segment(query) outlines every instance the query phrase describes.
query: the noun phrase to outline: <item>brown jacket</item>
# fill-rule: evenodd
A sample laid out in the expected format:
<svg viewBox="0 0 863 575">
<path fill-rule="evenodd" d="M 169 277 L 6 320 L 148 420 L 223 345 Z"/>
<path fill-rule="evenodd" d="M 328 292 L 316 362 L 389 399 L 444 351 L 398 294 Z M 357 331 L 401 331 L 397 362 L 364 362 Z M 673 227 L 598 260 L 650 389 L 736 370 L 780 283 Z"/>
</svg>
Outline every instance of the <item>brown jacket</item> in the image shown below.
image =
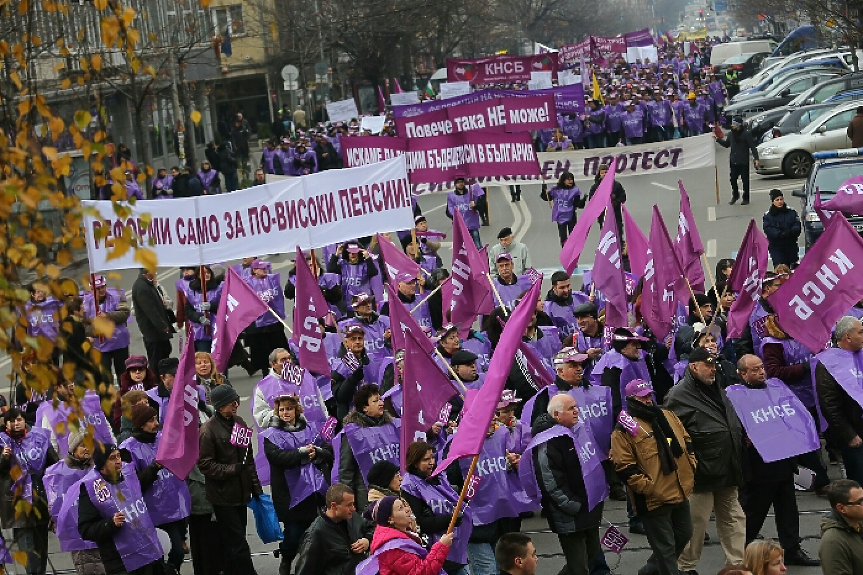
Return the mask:
<svg viewBox="0 0 863 575">
<path fill-rule="evenodd" d="M 611 451 L 616 470 L 625 478 L 637 513 L 654 510 L 662 505 L 680 503 L 688 499 L 694 488 L 696 459 L 691 449 L 691 439 L 677 416 L 670 411 L 663 409 L 666 418 L 684 452 L 677 460 L 678 469 L 670 474 L 662 475 L 656 441 L 652 432 L 652 424 L 636 417 L 639 426 L 638 433 L 634 436 L 619 426 L 613 431 Z"/>
<path fill-rule="evenodd" d="M 258 495 L 263 492 L 258 479 L 251 445 L 248 449 L 233 445 L 230 441 L 231 433 L 235 423 L 246 427 L 244 420 L 239 417 L 227 420 L 217 413 L 201 427 L 199 442 L 200 447 L 198 465 L 206 480 L 205 488 L 207 500 L 214 506 L 245 506 L 250 500 L 253 494 Z"/>
<path fill-rule="evenodd" d="M 847 129 L 847 134 L 851 141 L 851 146 L 856 148 L 863 147 L 863 114 L 857 113 L 851 120 Z"/>
</svg>

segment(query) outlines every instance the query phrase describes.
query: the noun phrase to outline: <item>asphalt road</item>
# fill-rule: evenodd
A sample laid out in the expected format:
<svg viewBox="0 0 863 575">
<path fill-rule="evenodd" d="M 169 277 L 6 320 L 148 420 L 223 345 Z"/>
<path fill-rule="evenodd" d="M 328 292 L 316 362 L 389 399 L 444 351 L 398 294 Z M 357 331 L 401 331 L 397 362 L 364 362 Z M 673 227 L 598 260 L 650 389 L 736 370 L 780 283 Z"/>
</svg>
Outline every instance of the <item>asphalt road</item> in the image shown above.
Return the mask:
<svg viewBox="0 0 863 575">
<path fill-rule="evenodd" d="M 751 218 L 760 225 L 762 213 L 769 208 L 769 190 L 775 187 L 783 190 L 790 205 L 798 210 L 800 201 L 791 197 L 791 190 L 802 185 L 801 181 L 752 175 L 752 203 L 748 206 L 729 206 L 728 151 L 717 146 L 718 172 L 721 201 L 717 204 L 714 170 L 707 169 L 683 171 L 668 175 L 620 179 L 627 193 L 627 208 L 645 232 L 649 229 L 653 203 L 658 205 L 668 226 L 673 228 L 677 219 L 679 200 L 677 178 L 681 178 L 690 196 L 692 207 L 711 268 L 715 267 L 717 258 L 734 256 Z M 489 195 L 491 225 L 480 230 L 485 243 L 494 243 L 501 227 L 511 227 L 517 238 L 529 247 L 534 267 L 547 274 L 560 269 L 557 227 L 551 223 L 549 206 L 539 198 L 540 186 L 522 186 L 522 202 L 511 203 L 507 188 L 491 187 Z M 556 538 L 537 513 L 537 518 L 525 520 L 522 529 L 534 538 L 540 557 L 539 574 L 557 573 L 564 562 Z M 828 508 L 827 500 L 808 493 L 799 493 L 800 521 L 804 548 L 817 557 L 820 517 Z M 633 574 L 644 564 L 650 553 L 646 537 L 633 534 L 621 555 L 615 573 Z M 251 513 L 248 531 L 258 573 L 265 575 L 276 575 L 279 562 L 271 554 L 277 544 L 263 545 L 255 534 Z M 418 199 L 432 229 L 449 230 L 451 225 L 444 212 L 445 195 L 431 195 Z M 712 539 L 705 548 L 699 568 L 701 575 L 717 573 L 723 565 L 724 559 L 713 523 L 708 530 Z M 234 368 L 228 375 L 242 398 L 241 413 L 250 412 L 249 399 L 256 383 L 239 368 Z M 627 532 L 625 505 L 619 501 L 606 504 L 605 519 Z M 50 558 L 54 568 L 61 571 L 73 569 L 69 555 L 59 552 L 56 539 L 52 536 Z M 596 226 L 590 234 L 577 275 L 591 265 L 599 231 Z M 130 290 L 136 274 L 132 269 L 110 274 L 109 283 Z M 267 255 L 276 270 L 286 275 L 291 265 L 287 255 Z M 178 276 L 177 269 L 164 269 L 159 272 L 160 281 L 170 286 Z M 132 326 L 132 353 L 145 353 L 138 329 Z M 812 575 L 820 573 L 820 568 L 789 567 L 791 574 Z M 0 356 L 0 375 L 7 383 L 10 370 L 8 358 Z M 766 536 L 777 536 L 772 514 L 761 532 Z M 445 245 L 440 254 L 446 266 L 452 261 L 450 247 Z M 86 267 L 66 271 L 81 281 L 86 273 Z M 591 181 L 576 181 L 584 193 L 589 190 Z M 616 555 L 608 553 L 608 563 L 614 567 L 617 563 Z M 175 336 L 174 351 L 179 355 L 180 343 Z M 838 478 L 838 467 L 830 467 L 830 473 Z M 262 246 L 262 254 L 249 254 L 263 256 L 271 246 Z M 191 565 L 186 565 L 183 571 L 191 573 Z"/>
</svg>

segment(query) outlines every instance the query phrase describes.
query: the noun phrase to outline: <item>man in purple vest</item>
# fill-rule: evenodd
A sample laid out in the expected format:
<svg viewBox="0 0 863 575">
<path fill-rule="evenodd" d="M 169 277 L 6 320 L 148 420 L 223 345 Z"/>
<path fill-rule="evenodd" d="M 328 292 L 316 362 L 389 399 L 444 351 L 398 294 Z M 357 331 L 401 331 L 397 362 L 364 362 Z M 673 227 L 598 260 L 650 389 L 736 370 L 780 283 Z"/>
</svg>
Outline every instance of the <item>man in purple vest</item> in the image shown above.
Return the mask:
<svg viewBox="0 0 863 575">
<path fill-rule="evenodd" d="M 748 354 L 755 354 L 762 358 L 762 339 L 767 333 L 765 324 L 768 316 L 775 313 L 767 298 L 778 289 L 780 282 L 778 277 L 772 272 L 767 272 L 762 280 L 760 297 L 750 315 L 748 329 L 745 329 L 741 337 L 735 340 L 735 352 L 738 357 Z"/>
<path fill-rule="evenodd" d="M 571 286 L 571 277 L 564 271 L 557 271 L 551 275 L 551 288 L 547 294 L 544 306 L 544 311 L 551 318 L 554 325 L 559 330 L 561 337 L 565 338 L 576 333 L 576 320 L 574 314 L 574 307 L 589 300 L 587 295 L 573 292 Z"/>
<path fill-rule="evenodd" d="M 479 186 L 468 188 L 463 176 L 455 179 L 455 189 L 447 195 L 446 215 L 452 220 L 455 210 L 460 211 L 468 230 L 478 250 L 482 247 L 479 231 L 481 225 L 480 220 L 480 214 L 486 205 L 486 197 Z"/>
<path fill-rule="evenodd" d="M 442 328 L 442 314 L 440 308 L 431 309 L 425 295 L 417 294 L 417 279 L 406 272 L 400 272 L 396 277 L 398 288 L 398 301 L 410 312 L 412 317 L 422 328 L 437 329 Z M 381 315 L 390 316 L 389 305 L 396 303 L 388 301 L 381 308 Z M 417 306 L 421 308 L 414 311 Z"/>
<path fill-rule="evenodd" d="M 511 311 L 515 308 L 515 305 L 520 296 L 528 290 L 531 286 L 530 279 L 526 276 L 517 276 L 513 270 L 513 258 L 511 254 L 505 251 L 498 254 L 495 262 L 497 274 L 493 279 L 496 292 L 495 298 L 498 304 Z"/>
<path fill-rule="evenodd" d="M 635 379 L 650 381 L 650 377 L 641 347 L 648 339 L 637 335 L 629 329 L 623 328 L 616 328 L 612 337 L 612 350 L 603 355 L 595 365 L 591 373 L 591 378 L 594 384 L 600 383 L 611 389 L 612 395 L 614 420 L 616 420 L 622 408 L 624 388 L 626 384 Z"/>
<path fill-rule="evenodd" d="M 129 356 L 129 349 L 130 337 L 127 325 L 132 310 L 127 302 L 124 290 L 113 290 L 109 293 L 104 275 L 95 275 L 94 280 L 93 291 L 84 296 L 84 306 L 85 316 L 91 321 L 97 317 L 105 319 L 114 324 L 114 329 L 111 337 L 101 337 L 94 341 L 94 345 L 101 353 L 101 365 L 109 374 L 113 365 L 116 378 L 125 370 L 125 361 Z"/>
<path fill-rule="evenodd" d="M 479 389 L 484 381 L 485 374 L 479 374 L 477 368 L 477 355 L 467 350 L 459 350 L 453 353 L 451 359 L 451 365 L 455 374 L 456 374 L 467 389 Z"/>
<path fill-rule="evenodd" d="M 599 312 L 597 306 L 592 301 L 587 301 L 576 306 L 573 311 L 578 330 L 573 339 L 573 346 L 588 356 L 590 362 L 584 365 L 588 374 L 593 366 L 610 347 L 605 337 L 605 325 L 598 318 Z"/>
<path fill-rule="evenodd" d="M 817 393 L 822 414 L 827 423 L 826 439 L 840 446 L 847 477 L 858 482 L 863 481 L 863 420 L 863 374 L 860 367 L 863 363 L 863 327 L 861 321 L 851 316 L 845 316 L 838 321 L 835 330 L 836 348 L 828 348 L 815 356 L 817 362 L 814 370 Z"/>
<path fill-rule="evenodd" d="M 336 416 L 341 422 L 350 410 L 351 401 L 358 388 L 364 384 L 377 383 L 377 372 L 372 369 L 370 357 L 365 348 L 365 338 L 364 327 L 356 320 L 344 323 L 340 328 L 343 334 L 343 343 L 338 352 L 339 361 L 331 372 L 332 386 L 332 391 L 336 406 Z"/>
<path fill-rule="evenodd" d="M 164 422 L 167 408 L 179 364 L 179 359 L 175 358 L 167 358 L 160 361 L 158 368 L 159 372 L 159 382 L 157 386 L 151 389 L 146 391 L 151 406 L 156 410 L 159 421 Z"/>
</svg>

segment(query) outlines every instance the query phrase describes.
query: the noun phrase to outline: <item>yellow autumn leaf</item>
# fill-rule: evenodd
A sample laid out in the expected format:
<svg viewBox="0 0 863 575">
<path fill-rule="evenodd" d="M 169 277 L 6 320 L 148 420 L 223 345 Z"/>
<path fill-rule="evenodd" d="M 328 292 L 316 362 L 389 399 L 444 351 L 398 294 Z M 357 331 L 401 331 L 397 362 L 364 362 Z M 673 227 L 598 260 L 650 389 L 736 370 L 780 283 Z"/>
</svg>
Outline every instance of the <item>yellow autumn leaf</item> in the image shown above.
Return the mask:
<svg viewBox="0 0 863 575">
<path fill-rule="evenodd" d="M 50 263 L 46 268 L 46 274 L 52 279 L 57 279 L 60 275 L 61 271 L 59 267 Z"/>
<path fill-rule="evenodd" d="M 134 259 L 144 267 L 149 270 L 155 271 L 157 266 L 157 260 L 155 251 L 144 248 L 137 248 Z"/>
<path fill-rule="evenodd" d="M 74 115 L 74 119 L 76 126 L 82 130 L 87 128 L 90 123 L 92 119 L 91 115 L 88 111 L 84 110 L 78 110 Z"/>
<path fill-rule="evenodd" d="M 141 62 L 138 58 L 134 58 L 131 63 L 131 67 L 133 72 L 137 74 L 139 71 L 141 67 Z"/>
<path fill-rule="evenodd" d="M 89 70 L 89 62 L 87 58 L 82 56 L 79 60 L 81 69 L 85 72 Z"/>
<path fill-rule="evenodd" d="M 65 127 L 63 120 L 59 116 L 55 116 L 50 118 L 48 123 L 49 129 L 52 135 L 53 139 L 58 139 L 61 135 Z"/>
<path fill-rule="evenodd" d="M 18 90 L 22 90 L 23 86 L 21 82 L 19 74 L 15 71 L 12 71 L 9 75 L 9 77 L 13 82 Z"/>
<path fill-rule="evenodd" d="M 111 321 L 105 317 L 96 317 L 91 321 L 97 336 L 104 336 L 109 339 L 113 334 L 115 326 L 114 322 Z"/>
<path fill-rule="evenodd" d="M 201 117 L 201 113 L 197 110 L 195 110 L 191 112 L 190 117 L 192 120 L 196 125 L 200 123 Z"/>
<path fill-rule="evenodd" d="M 91 63 L 93 68 L 97 71 L 101 71 L 102 61 L 100 54 L 96 54 L 91 57 Z"/>
<path fill-rule="evenodd" d="M 31 108 L 31 101 L 28 97 L 28 99 L 21 100 L 18 105 L 19 113 L 21 116 L 28 114 Z"/>
<path fill-rule="evenodd" d="M 27 552 L 19 550 L 12 553 L 13 559 L 18 564 L 26 566 L 28 561 Z"/>
<path fill-rule="evenodd" d="M 18 10 L 19 14 L 23 16 L 26 15 L 29 7 L 29 4 L 27 0 L 20 0 L 18 6 Z"/>
<path fill-rule="evenodd" d="M 70 88 L 71 84 L 71 80 L 68 78 L 64 78 L 61 83 L 61 89 L 65 90 Z"/>
<path fill-rule="evenodd" d="M 56 148 L 52 147 L 42 147 L 42 153 L 51 161 L 55 161 L 58 157 L 58 152 Z"/>
<path fill-rule="evenodd" d="M 122 19 L 126 26 L 130 27 L 134 19 L 136 13 L 133 8 L 127 6 L 124 11 L 122 15 Z"/>
<path fill-rule="evenodd" d="M 101 11 L 102 10 L 104 10 L 107 6 L 107 0 L 94 0 L 94 4 L 97 9 Z"/>
</svg>

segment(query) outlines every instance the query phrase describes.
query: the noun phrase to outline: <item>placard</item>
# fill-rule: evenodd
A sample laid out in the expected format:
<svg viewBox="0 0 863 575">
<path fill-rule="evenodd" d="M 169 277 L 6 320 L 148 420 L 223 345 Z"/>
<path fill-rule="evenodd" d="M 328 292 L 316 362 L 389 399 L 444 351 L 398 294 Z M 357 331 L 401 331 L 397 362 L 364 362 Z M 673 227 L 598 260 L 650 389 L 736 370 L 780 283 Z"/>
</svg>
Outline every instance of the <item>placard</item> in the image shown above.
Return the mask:
<svg viewBox="0 0 863 575">
<path fill-rule="evenodd" d="M 440 83 L 440 97 L 445 100 L 456 97 L 471 94 L 470 82 L 466 81 L 458 81 L 454 82 Z"/>
<path fill-rule="evenodd" d="M 333 102 L 327 104 L 327 114 L 331 122 L 348 122 L 359 117 L 359 114 L 355 100 L 350 98 L 345 100 Z"/>
</svg>

